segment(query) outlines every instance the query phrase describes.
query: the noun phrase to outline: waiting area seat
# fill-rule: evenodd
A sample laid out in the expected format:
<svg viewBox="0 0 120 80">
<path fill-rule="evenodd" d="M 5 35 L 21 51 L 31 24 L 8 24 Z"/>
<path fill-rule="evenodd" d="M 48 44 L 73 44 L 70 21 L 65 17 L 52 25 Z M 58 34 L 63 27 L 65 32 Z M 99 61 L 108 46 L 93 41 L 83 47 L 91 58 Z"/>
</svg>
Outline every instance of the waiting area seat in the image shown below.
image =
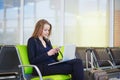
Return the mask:
<svg viewBox="0 0 120 80">
<path fill-rule="evenodd" d="M 120 73 L 120 69 L 118 69 L 116 68 L 113 60 L 111 54 L 110 56 L 109 49 L 106 47 L 96 47 L 92 49 L 93 51 L 95 56 L 94 56 L 96 60 L 95 61 L 97 65 L 97 68 L 101 69 L 106 71 L 109 76 L 109 78 L 116 77 L 118 77 L 118 74 L 120 74 L 119 71 Z"/>
<path fill-rule="evenodd" d="M 20 71 L 21 71 L 18 67 L 19 63 L 20 65 L 19 59 L 17 54 L 16 49 L 14 46 L 10 45 L 5 45 L 7 46 L 2 46 L 0 53 L 0 79 L 5 80 L 3 79 L 11 80 L 9 79 L 14 80 L 18 80 L 20 76 Z"/>
<path fill-rule="evenodd" d="M 107 69 L 113 68 L 114 66 L 108 53 L 106 49 L 108 48 L 105 47 L 96 47 L 92 49 L 94 53 L 95 57 L 94 55 L 95 59 L 95 61 L 97 65 L 98 68 Z"/>
<path fill-rule="evenodd" d="M 23 74 L 24 79 L 31 80 L 70 80 L 71 79 L 70 75 L 57 74 L 55 75 L 42 76 L 41 72 L 40 71 L 37 66 L 33 65 L 31 65 L 28 58 L 27 47 L 26 45 L 17 45 L 16 47 L 17 53 L 18 51 L 19 58 L 21 62 L 21 66 L 20 64 L 19 67 L 22 68 Z M 33 69 L 34 67 L 38 73 L 38 76 L 34 76 L 32 75 Z"/>
<path fill-rule="evenodd" d="M 15 45 L 17 46 L 11 45 L 4 45 L 0 46 L 0 79 L 2 80 L 6 79 L 7 80 L 40 80 L 71 80 L 71 76 L 69 75 L 58 74 L 54 75 L 43 76 L 40 71 L 35 65 L 31 65 L 28 58 L 27 47 L 26 45 Z M 88 72 L 94 68 L 99 69 L 105 70 L 109 76 L 109 78 L 114 78 L 119 77 L 120 71 L 120 48 L 118 47 L 91 47 L 93 48 L 85 47 L 76 47 L 76 54 L 75 52 L 76 58 L 82 59 L 81 60 L 83 61 L 84 67 L 85 76 L 85 80 L 88 80 L 89 76 L 88 78 L 89 74 L 86 72 Z M 61 52 L 57 59 L 62 59 L 62 54 L 64 50 L 64 46 L 62 46 L 60 50 L 61 50 Z M 38 73 L 38 76 L 34 76 L 32 75 L 33 69 L 34 67 Z M 93 58 L 93 63 L 92 65 L 92 60 Z M 90 67 L 93 65 L 94 67 Z M 92 53 L 92 57 L 91 56 Z"/>
<path fill-rule="evenodd" d="M 115 67 L 120 68 L 120 48 L 118 47 L 111 47 L 109 48 L 111 56 L 115 65 Z"/>
<path fill-rule="evenodd" d="M 85 47 L 76 47 L 76 53 L 75 51 L 76 58 L 81 59 L 83 63 L 84 69 L 85 71 L 88 67 L 88 69 L 91 68 L 91 50 L 89 48 Z"/>
</svg>

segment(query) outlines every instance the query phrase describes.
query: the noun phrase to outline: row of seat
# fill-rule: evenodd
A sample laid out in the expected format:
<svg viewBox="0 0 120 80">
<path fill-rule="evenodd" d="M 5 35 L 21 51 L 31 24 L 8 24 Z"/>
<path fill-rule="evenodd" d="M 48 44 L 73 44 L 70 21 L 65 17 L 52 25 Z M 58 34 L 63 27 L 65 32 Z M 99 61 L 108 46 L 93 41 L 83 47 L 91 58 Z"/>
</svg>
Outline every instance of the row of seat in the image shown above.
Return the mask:
<svg viewBox="0 0 120 80">
<path fill-rule="evenodd" d="M 77 47 L 76 50 L 76 57 L 82 59 L 84 64 L 84 67 L 86 67 L 86 52 L 87 54 L 89 59 L 87 60 L 91 60 L 90 55 L 92 54 L 94 61 L 94 67 L 108 68 L 113 67 L 118 67 L 119 69 L 120 65 L 120 48 L 118 47 L 94 47 L 90 48 L 82 47 Z"/>
<path fill-rule="evenodd" d="M 90 71 L 91 67 L 94 68 L 100 68 L 107 71 L 109 73 L 113 73 L 120 72 L 120 48 L 118 47 L 91 47 L 93 48 L 85 47 L 77 47 L 76 50 L 76 58 L 78 58 L 82 59 L 84 66 L 84 70 L 88 70 L 89 69 Z M 4 46 L 0 46 L 0 79 L 11 78 L 12 80 L 16 79 L 14 80 L 22 79 L 22 77 L 26 77 L 27 76 L 23 74 L 30 74 L 32 73 L 32 69 L 30 68 L 25 68 L 25 70 L 23 71 L 24 68 L 19 68 L 20 66 L 18 68 L 18 65 L 24 64 L 24 66 L 29 64 L 30 65 L 27 55 L 27 49 L 26 45 L 6 45 Z M 65 78 L 60 80 L 70 79 L 71 78 L 67 75 L 55 75 L 60 78 L 60 77 L 64 77 Z M 46 76 L 46 77 L 43 78 L 45 79 L 49 78 L 51 76 Z M 23 64 L 23 61 L 25 58 L 25 62 Z M 35 78 L 33 79 L 38 79 L 39 77 Z M 62 46 L 62 50 L 63 52 L 63 48 Z M 20 59 L 23 58 L 23 60 Z M 55 79 L 54 79 L 52 80 L 57 80 Z M 54 78 L 53 76 L 52 78 Z"/>
<path fill-rule="evenodd" d="M 94 68 L 96 69 L 100 69 L 104 70 L 108 73 L 109 77 L 117 77 L 119 76 L 120 78 L 120 48 L 118 47 L 93 47 L 89 48 L 83 47 L 77 47 L 76 50 L 76 57 L 79 58 L 83 60 L 84 68 L 85 70 L 88 69 L 90 70 Z M 86 64 L 87 62 L 88 64 L 88 65 Z"/>
</svg>

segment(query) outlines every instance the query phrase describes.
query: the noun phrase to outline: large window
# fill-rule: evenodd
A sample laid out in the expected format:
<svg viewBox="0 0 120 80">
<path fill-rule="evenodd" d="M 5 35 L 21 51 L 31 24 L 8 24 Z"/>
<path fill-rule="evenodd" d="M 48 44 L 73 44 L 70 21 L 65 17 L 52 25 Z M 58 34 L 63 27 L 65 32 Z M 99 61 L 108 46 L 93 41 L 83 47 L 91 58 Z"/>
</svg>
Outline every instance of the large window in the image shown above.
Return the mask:
<svg viewBox="0 0 120 80">
<path fill-rule="evenodd" d="M 52 34 L 50 38 L 54 46 L 55 45 L 74 44 L 75 44 L 78 46 L 85 46 L 89 47 L 96 46 L 109 46 L 110 42 L 110 24 L 109 20 L 111 16 L 110 13 L 110 2 L 113 0 L 0 0 L 0 44 L 26 44 L 29 37 L 31 36 L 34 29 L 35 23 L 40 19 L 46 19 L 51 23 L 53 27 L 52 30 Z M 116 42 L 116 38 L 114 41 Z"/>
<path fill-rule="evenodd" d="M 19 35 L 19 26 L 20 28 L 19 24 L 20 26 L 19 21 L 19 9 L 20 5 L 19 7 L 20 1 L 18 0 L 12 0 L 14 1 L 10 0 L 6 1 L 8 0 L 1 0 L 0 3 L 0 44 L 18 44 L 19 42 L 19 38 L 20 40 Z"/>
<path fill-rule="evenodd" d="M 61 32 L 61 28 L 60 30 L 61 26 L 61 15 L 64 15 L 62 14 L 61 13 L 61 7 L 60 3 L 61 5 L 61 0 L 36 0 L 38 1 L 34 0 L 32 1 L 31 1 L 25 4 L 24 7 L 24 43 L 27 43 L 28 38 L 31 36 L 34 29 L 35 24 L 38 20 L 42 19 L 46 19 L 51 23 L 53 28 L 52 29 L 52 34 L 50 38 L 51 38 L 52 43 L 56 45 L 56 44 L 58 45 L 62 44 L 60 43 L 61 41 L 61 36 L 60 38 Z M 24 0 L 27 1 L 29 0 Z"/>
<path fill-rule="evenodd" d="M 109 4 L 108 0 L 65 0 L 65 43 L 74 43 L 79 46 L 90 46 L 88 47 L 96 46 L 100 46 L 98 47 L 105 46 L 109 46 L 109 11 L 108 13 L 109 9 L 109 7 L 108 9 Z"/>
</svg>

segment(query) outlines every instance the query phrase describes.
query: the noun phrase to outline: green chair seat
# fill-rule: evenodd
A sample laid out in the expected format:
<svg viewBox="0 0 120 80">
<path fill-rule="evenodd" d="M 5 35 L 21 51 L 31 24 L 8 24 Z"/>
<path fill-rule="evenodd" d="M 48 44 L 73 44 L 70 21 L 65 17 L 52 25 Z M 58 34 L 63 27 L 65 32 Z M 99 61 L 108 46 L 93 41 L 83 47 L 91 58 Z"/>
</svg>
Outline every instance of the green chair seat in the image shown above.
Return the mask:
<svg viewBox="0 0 120 80">
<path fill-rule="evenodd" d="M 63 74 L 59 75 L 55 75 L 43 76 L 43 80 L 70 80 L 70 76 L 66 75 L 61 75 Z M 32 78 L 31 80 L 40 80 L 39 77 L 34 77 L 36 78 Z"/>
</svg>

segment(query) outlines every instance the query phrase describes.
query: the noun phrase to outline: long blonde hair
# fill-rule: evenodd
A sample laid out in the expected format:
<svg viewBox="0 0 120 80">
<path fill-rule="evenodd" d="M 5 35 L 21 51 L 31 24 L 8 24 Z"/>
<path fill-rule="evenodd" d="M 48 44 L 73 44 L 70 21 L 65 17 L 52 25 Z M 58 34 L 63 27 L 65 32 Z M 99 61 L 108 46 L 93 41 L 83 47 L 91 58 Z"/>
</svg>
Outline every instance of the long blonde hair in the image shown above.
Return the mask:
<svg viewBox="0 0 120 80">
<path fill-rule="evenodd" d="M 41 35 L 45 24 L 51 25 L 50 26 L 49 35 L 47 36 L 50 36 L 51 32 L 52 26 L 47 20 L 43 19 L 40 20 L 36 23 L 34 31 L 32 35 L 32 37 L 36 38 L 40 35 Z"/>
</svg>

